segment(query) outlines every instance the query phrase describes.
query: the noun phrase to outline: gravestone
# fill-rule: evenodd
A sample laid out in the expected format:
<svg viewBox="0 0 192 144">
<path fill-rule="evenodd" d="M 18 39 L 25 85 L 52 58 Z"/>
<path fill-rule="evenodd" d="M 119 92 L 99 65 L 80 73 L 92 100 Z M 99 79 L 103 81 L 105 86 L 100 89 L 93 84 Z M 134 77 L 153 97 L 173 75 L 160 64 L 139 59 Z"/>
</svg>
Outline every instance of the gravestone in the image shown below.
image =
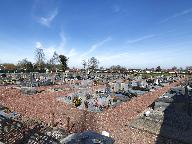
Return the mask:
<svg viewBox="0 0 192 144">
<path fill-rule="evenodd" d="M 65 138 L 59 141 L 61 142 L 59 143 L 72 144 L 78 143 L 83 144 L 113 144 L 114 142 L 114 140 L 112 138 L 99 134 L 95 132 L 89 131 L 84 131 L 86 132 L 79 133 L 75 133 L 71 134 Z"/>
<path fill-rule="evenodd" d="M 37 90 L 31 87 L 21 87 L 21 93 L 24 94 L 28 95 L 32 95 L 37 93 Z"/>
</svg>

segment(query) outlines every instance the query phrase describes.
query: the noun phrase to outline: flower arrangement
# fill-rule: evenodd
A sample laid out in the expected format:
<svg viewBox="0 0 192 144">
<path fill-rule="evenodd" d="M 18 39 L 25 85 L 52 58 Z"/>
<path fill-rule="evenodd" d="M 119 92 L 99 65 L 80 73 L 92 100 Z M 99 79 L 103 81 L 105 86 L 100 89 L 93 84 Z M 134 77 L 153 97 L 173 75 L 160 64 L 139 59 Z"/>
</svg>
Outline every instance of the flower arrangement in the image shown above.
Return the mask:
<svg viewBox="0 0 192 144">
<path fill-rule="evenodd" d="M 73 103 L 76 107 L 80 106 L 82 102 L 80 98 L 76 97 L 74 97 L 72 103 L 73 101 Z"/>
</svg>

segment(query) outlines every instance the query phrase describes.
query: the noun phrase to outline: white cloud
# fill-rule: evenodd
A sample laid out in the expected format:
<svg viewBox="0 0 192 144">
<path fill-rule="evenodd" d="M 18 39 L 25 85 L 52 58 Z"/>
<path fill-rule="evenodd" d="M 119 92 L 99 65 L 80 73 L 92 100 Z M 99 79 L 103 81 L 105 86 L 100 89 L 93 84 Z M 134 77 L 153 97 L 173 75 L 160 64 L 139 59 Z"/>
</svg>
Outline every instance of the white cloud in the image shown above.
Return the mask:
<svg viewBox="0 0 192 144">
<path fill-rule="evenodd" d="M 128 40 L 127 43 L 130 44 L 136 43 L 141 41 L 155 37 L 155 35 L 153 34 L 149 35 L 148 35 L 137 38 L 136 39 Z"/>
<path fill-rule="evenodd" d="M 111 40 L 111 37 L 107 37 L 107 38 L 92 45 L 87 51 L 83 53 L 79 52 L 74 49 L 71 49 L 68 53 L 64 54 L 70 58 L 69 61 L 69 65 L 72 66 L 81 67 L 82 65 L 82 60 L 87 59 L 89 58 L 91 54 L 99 48 L 101 47 L 107 42 Z"/>
<path fill-rule="evenodd" d="M 118 64 L 123 66 L 132 67 L 144 68 L 152 66 L 157 66 L 162 64 L 162 65 L 166 66 L 165 62 L 171 64 L 175 59 L 172 58 L 175 57 L 170 55 L 174 52 L 170 51 L 163 52 L 159 50 L 160 51 L 142 51 L 138 52 L 138 51 L 131 52 L 127 52 L 115 54 L 114 53 L 105 55 L 102 55 L 98 56 L 99 61 L 100 59 L 100 64 L 105 66 L 118 65 Z"/>
<path fill-rule="evenodd" d="M 159 22 L 162 23 L 163 23 L 175 18 L 186 15 L 190 13 L 192 13 L 192 8 L 188 9 L 187 9 L 183 11 L 182 11 L 171 16 L 166 18 Z"/>
<path fill-rule="evenodd" d="M 58 14 L 58 10 L 56 8 L 49 16 L 45 17 L 40 17 L 38 20 L 39 23 L 47 27 L 49 27 L 51 23 L 57 15 Z"/>
<path fill-rule="evenodd" d="M 76 55 L 77 54 L 75 50 L 76 49 L 71 49 L 67 55 L 68 57 L 72 57 Z"/>
<path fill-rule="evenodd" d="M 191 9 L 187 9 L 181 12 L 174 15 L 173 14 L 174 19 L 175 17 L 182 16 L 188 14 L 192 12 L 192 7 Z"/>
<path fill-rule="evenodd" d="M 46 47 L 40 42 L 39 41 L 35 43 L 35 48 L 39 48 L 43 49 L 44 53 L 45 53 L 46 57 L 47 60 L 51 58 L 53 55 L 55 51 L 59 54 L 62 54 L 70 58 L 76 56 L 77 54 L 75 49 L 73 48 L 67 48 L 66 45 L 67 41 L 65 36 L 64 35 L 62 31 L 60 34 L 60 38 L 61 40 L 58 45 L 52 46 L 48 46 Z"/>
<path fill-rule="evenodd" d="M 107 38 L 92 45 L 89 50 L 81 55 L 81 57 L 84 57 L 90 54 L 98 48 L 101 47 L 107 42 L 111 40 L 111 37 L 107 37 Z"/>
<path fill-rule="evenodd" d="M 90 47 L 86 52 L 82 54 L 80 51 L 76 51 L 76 49 L 74 48 L 68 48 L 67 45 L 67 40 L 62 31 L 60 34 L 60 38 L 61 40 L 58 45 L 54 46 L 45 47 L 41 42 L 36 42 L 36 48 L 42 48 L 44 51 L 47 60 L 50 59 L 55 51 L 59 54 L 62 54 L 68 57 L 69 59 L 69 66 L 74 66 L 81 67 L 82 63 L 81 65 L 83 59 L 88 59 L 93 52 L 97 50 L 97 49 L 101 47 L 107 42 L 111 40 L 110 36 L 105 39 L 96 43 L 91 46 Z"/>
<path fill-rule="evenodd" d="M 67 42 L 67 40 L 63 32 L 60 32 L 60 38 L 61 40 L 58 46 L 59 51 L 60 50 L 64 49 L 65 46 Z"/>
<path fill-rule="evenodd" d="M 41 42 L 36 42 L 36 46 L 34 47 L 38 48 L 42 48 L 42 46 Z"/>
<path fill-rule="evenodd" d="M 46 47 L 40 42 L 36 42 L 36 47 L 41 48 L 43 48 L 45 53 L 47 57 L 47 59 L 52 57 L 52 56 L 55 50 L 59 54 L 63 54 L 68 57 L 69 57 L 69 67 L 83 67 L 82 64 L 82 60 L 86 58 L 86 60 L 92 56 L 96 57 L 100 62 L 100 66 L 109 67 L 107 66 L 115 65 L 119 65 L 117 64 L 131 68 L 138 68 L 155 67 L 159 65 L 163 67 L 168 67 L 172 65 L 176 65 L 177 66 L 182 65 L 183 61 L 184 62 L 189 65 L 190 61 L 190 57 L 182 58 L 182 62 L 177 58 L 181 57 L 181 55 L 186 55 L 192 51 L 185 51 L 181 54 L 181 49 L 178 49 L 170 48 L 171 46 L 170 45 L 168 49 L 164 48 L 163 50 L 159 48 L 155 50 L 147 49 L 149 50 L 139 50 L 137 49 L 129 51 L 128 49 L 123 51 L 115 52 L 112 51 L 107 53 L 100 53 L 98 52 L 99 48 L 103 46 L 106 42 L 110 41 L 111 39 L 110 37 L 103 40 L 94 44 L 88 49 L 86 50 L 89 52 L 81 54 L 81 51 L 77 51 L 77 49 L 67 47 L 67 40 L 63 33 L 60 34 L 61 41 L 57 44 L 59 45 Z M 172 46 L 175 47 L 177 46 Z"/>
</svg>

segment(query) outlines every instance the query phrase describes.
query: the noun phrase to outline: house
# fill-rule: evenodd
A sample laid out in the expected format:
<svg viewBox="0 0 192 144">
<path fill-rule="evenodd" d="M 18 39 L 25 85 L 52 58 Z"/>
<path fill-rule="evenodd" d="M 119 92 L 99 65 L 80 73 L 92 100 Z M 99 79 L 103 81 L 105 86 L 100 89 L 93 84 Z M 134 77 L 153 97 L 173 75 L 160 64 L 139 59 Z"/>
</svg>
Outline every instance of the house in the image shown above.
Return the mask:
<svg viewBox="0 0 192 144">
<path fill-rule="evenodd" d="M 154 68 L 149 69 L 147 68 L 143 71 L 146 73 L 153 73 L 154 72 Z"/>
<path fill-rule="evenodd" d="M 135 73 L 142 73 L 142 70 L 140 69 L 130 69 L 126 72 Z"/>
<path fill-rule="evenodd" d="M 174 69 L 167 69 L 167 72 L 170 74 L 174 74 L 178 73 L 178 71 Z"/>
</svg>

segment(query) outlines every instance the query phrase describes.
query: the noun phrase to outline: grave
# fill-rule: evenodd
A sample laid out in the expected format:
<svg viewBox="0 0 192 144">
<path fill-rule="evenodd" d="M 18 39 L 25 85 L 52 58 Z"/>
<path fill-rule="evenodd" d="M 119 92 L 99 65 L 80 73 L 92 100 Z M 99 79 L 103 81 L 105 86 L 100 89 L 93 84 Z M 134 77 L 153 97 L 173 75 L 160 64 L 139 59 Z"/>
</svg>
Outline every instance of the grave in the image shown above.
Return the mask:
<svg viewBox="0 0 192 144">
<path fill-rule="evenodd" d="M 21 87 L 21 93 L 27 95 L 32 95 L 37 93 L 38 92 L 35 88 L 31 87 Z"/>
<path fill-rule="evenodd" d="M 79 133 L 75 133 L 71 134 L 65 138 L 60 141 L 61 143 L 70 144 L 76 144 L 74 143 L 83 144 L 113 144 L 114 142 L 114 140 L 112 138 L 108 137 L 105 136 L 92 131 L 84 131 L 86 132 Z"/>
</svg>

